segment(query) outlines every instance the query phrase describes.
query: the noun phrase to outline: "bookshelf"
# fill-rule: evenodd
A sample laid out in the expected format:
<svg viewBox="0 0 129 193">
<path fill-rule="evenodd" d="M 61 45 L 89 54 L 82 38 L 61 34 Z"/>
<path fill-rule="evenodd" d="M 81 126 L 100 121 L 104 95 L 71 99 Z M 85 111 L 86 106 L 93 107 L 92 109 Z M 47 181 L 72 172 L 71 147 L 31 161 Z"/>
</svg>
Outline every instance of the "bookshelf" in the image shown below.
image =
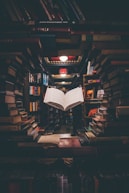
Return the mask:
<svg viewBox="0 0 129 193">
<path fill-rule="evenodd" d="M 29 115 L 28 110 L 27 112 L 26 99 L 25 91 L 26 83 L 26 76 L 27 72 L 25 68 L 17 62 L 15 61 L 15 57 L 11 56 L 10 57 L 5 56 L 0 59 L 0 69 L 1 67 L 0 73 L 1 77 L 0 78 L 0 143 L 11 147 L 11 146 L 15 145 L 19 142 L 33 142 L 36 136 L 32 135 L 28 131 L 37 129 L 38 128 L 38 124 L 36 121 L 35 116 Z"/>
<path fill-rule="evenodd" d="M 86 123 L 85 123 L 88 127 L 89 122 L 92 118 L 96 112 L 98 107 L 99 107 L 102 101 L 100 97 L 99 99 L 97 96 L 97 92 L 100 87 L 101 84 L 99 76 L 95 74 L 83 74 L 83 84 L 84 100 L 85 100 L 84 103 L 84 109 L 83 107 L 84 114 L 84 118 Z M 91 112 L 90 114 L 92 108 L 93 115 Z"/>
<path fill-rule="evenodd" d="M 70 1 L 64 0 L 60 3 L 60 1 L 50 1 L 42 0 L 34 1 L 36 0 L 30 1 L 31 0 L 27 1 L 29 2 L 21 1 L 18 3 L 15 1 L 11 1 L 13 2 L 8 1 L 8 3 L 2 3 L 2 4 L 4 7 L 7 14 L 8 15 L 2 13 L 2 15 L 6 21 L 16 22 L 33 24 L 33 23 L 42 21 L 48 23 L 48 22 L 53 23 L 69 23 L 67 22 L 73 23 L 78 22 L 76 23 L 82 22 L 80 23 L 85 22 L 86 19 L 84 14 L 79 6 L 78 2 L 75 0 Z M 35 8 L 35 4 L 36 2 L 36 6 Z"/>
<path fill-rule="evenodd" d="M 99 120 L 95 119 L 94 120 L 96 124 L 101 123 L 101 125 L 103 125 L 104 130 L 104 135 L 112 136 L 113 135 L 118 135 L 116 136 L 123 135 L 127 135 L 129 134 L 128 129 L 127 130 L 129 124 L 128 121 L 128 108 L 129 102 L 128 98 L 129 94 L 128 89 L 128 85 L 125 83 L 128 82 L 128 69 L 129 67 L 128 58 L 125 54 L 129 51 L 125 49 L 114 49 L 110 50 L 106 49 L 105 50 L 103 49 L 100 54 L 96 61 L 96 65 L 95 63 L 94 68 L 96 71 L 97 75 L 101 76 L 100 77 L 104 92 L 104 94 L 107 98 L 108 99 L 106 108 L 102 110 L 101 107 L 99 110 L 104 113 L 103 116 L 105 118 L 105 122 L 100 121 L 100 117 L 97 119 Z M 124 116 L 122 115 L 124 112 Z"/>
<path fill-rule="evenodd" d="M 29 97 L 28 102 L 28 110 L 29 114 L 34 115 L 35 115 L 37 121 L 39 122 L 40 120 L 40 116 L 39 112 L 40 105 L 43 99 L 42 84 L 42 74 L 40 73 L 33 73 L 33 74 L 29 72 L 28 75 L 28 99 Z"/>
</svg>

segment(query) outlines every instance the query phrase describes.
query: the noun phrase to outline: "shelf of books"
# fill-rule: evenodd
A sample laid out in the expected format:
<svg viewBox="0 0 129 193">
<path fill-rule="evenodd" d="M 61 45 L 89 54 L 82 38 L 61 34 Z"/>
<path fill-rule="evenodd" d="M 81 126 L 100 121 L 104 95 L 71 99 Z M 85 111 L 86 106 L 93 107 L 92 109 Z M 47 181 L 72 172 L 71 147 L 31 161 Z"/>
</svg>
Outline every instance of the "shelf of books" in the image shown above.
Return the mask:
<svg viewBox="0 0 129 193">
<path fill-rule="evenodd" d="M 24 94 L 25 84 L 26 72 L 25 68 L 24 71 L 22 67 L 19 63 L 14 62 L 13 57 L 9 58 L 3 57 L 0 61 L 0 113 L 0 142 L 4 143 L 5 142 L 6 142 L 5 146 L 6 145 L 19 142 L 22 141 L 33 141 L 33 137 L 32 135 L 28 135 L 28 131 L 33 128 L 33 129 L 39 125 L 37 124 L 34 128 L 34 123 L 36 124 L 36 121 L 35 116 L 29 115 L 25 103 L 25 92 Z"/>
<path fill-rule="evenodd" d="M 89 116 L 88 115 L 88 114 L 91 107 L 90 107 L 89 106 L 89 110 L 88 111 L 88 107 L 90 103 L 90 106 L 92 105 L 94 107 L 98 106 L 100 103 L 99 97 L 98 99 L 97 96 L 97 91 L 100 85 L 100 81 L 99 77 L 95 74 L 89 74 L 91 75 L 83 74 L 83 86 L 84 96 L 85 102 L 85 106 L 87 110 L 85 110 L 85 115 Z"/>
<path fill-rule="evenodd" d="M 29 105 L 28 103 L 29 110 L 29 114 L 34 115 L 35 115 L 37 121 L 40 121 L 40 113 L 39 115 L 40 109 L 40 105 L 43 99 L 42 96 L 43 95 L 42 88 L 42 74 L 40 73 L 33 73 L 33 74 L 29 72 L 29 80 L 28 91 L 29 89 L 28 93 L 29 101 L 28 100 Z"/>
<path fill-rule="evenodd" d="M 129 89 L 127 82 L 129 81 L 129 69 L 128 71 L 129 65 L 128 60 L 124 55 L 123 57 L 122 51 L 125 52 L 125 50 L 112 50 L 111 52 L 107 52 L 100 54 L 94 65 L 94 71 L 96 72 L 95 76 L 99 76 L 101 88 L 97 86 L 97 90 L 89 87 L 95 83 L 88 82 L 90 75 L 84 75 L 83 80 L 84 80 L 85 96 L 85 106 L 87 107 L 85 111 L 86 121 L 88 116 L 92 117 L 88 123 L 88 136 L 92 138 L 95 136 L 99 136 L 100 134 L 106 136 L 129 136 L 129 129 L 128 131 L 129 123 L 128 119 L 129 111 L 129 99 L 128 101 L 129 93 L 128 91 Z M 90 109 L 92 111 L 89 111 L 88 106 Z M 91 109 L 92 105 L 93 109 Z"/>
<path fill-rule="evenodd" d="M 85 22 L 86 19 L 77 1 L 75 0 L 70 1 L 64 0 L 62 2 L 58 1 L 54 1 L 40 0 L 36 1 L 36 8 L 35 5 L 35 0 L 27 2 L 25 1 L 21 1 L 18 3 L 14 1 L 6 3 L 4 3 L 4 8 L 5 6 L 4 12 L 5 10 L 6 14 L 2 14 L 2 16 L 6 21 L 10 21 L 23 23 L 27 23 L 32 24 L 36 22 L 43 23 L 69 23 L 67 22 L 73 23 L 78 22 L 76 23 L 82 22 L 80 23 Z M 6 17 L 4 16 L 7 15 Z"/>
<path fill-rule="evenodd" d="M 26 95 L 28 99 L 27 105 L 28 109 L 28 112 L 30 115 L 34 115 L 36 117 L 36 121 L 40 124 L 42 125 L 47 124 L 48 116 L 48 108 L 45 106 L 43 101 L 45 92 L 48 85 L 49 79 L 49 77 L 47 73 L 45 72 L 40 72 L 30 73 L 29 71 L 28 76 L 28 87 L 26 84 L 27 90 L 27 95 Z"/>
</svg>

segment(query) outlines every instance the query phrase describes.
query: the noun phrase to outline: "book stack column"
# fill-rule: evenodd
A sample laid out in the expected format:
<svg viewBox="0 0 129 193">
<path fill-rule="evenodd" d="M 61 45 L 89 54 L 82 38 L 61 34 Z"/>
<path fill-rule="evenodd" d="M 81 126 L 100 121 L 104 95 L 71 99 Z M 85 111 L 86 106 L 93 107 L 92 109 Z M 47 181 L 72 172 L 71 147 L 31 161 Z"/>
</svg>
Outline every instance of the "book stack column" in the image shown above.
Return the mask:
<svg viewBox="0 0 129 193">
<path fill-rule="evenodd" d="M 117 55 L 112 53 L 110 56 L 105 55 L 105 56 L 102 60 L 102 56 L 98 63 L 100 65 L 95 66 L 96 71 L 99 73 L 102 83 L 105 94 L 108 96 L 108 104 L 107 115 L 106 126 L 104 130 L 105 135 L 128 135 L 129 133 L 128 126 L 129 128 L 129 123 L 128 119 L 129 113 L 129 86 L 127 82 L 129 81 L 129 64 L 126 58 L 123 59 L 123 55 L 121 54 Z"/>
<path fill-rule="evenodd" d="M 33 137 L 27 135 L 28 131 L 32 126 L 32 123 L 35 122 L 35 116 L 31 116 L 29 115 L 25 106 L 24 99 L 24 90 L 25 84 L 24 79 L 26 75 L 26 71 L 22 68 L 22 65 L 15 61 L 13 57 L 12 56 L 9 60 L 5 57 L 3 57 L 0 61 L 0 69 L 1 67 L 0 74 L 0 133 L 1 133 L 0 137 L 0 141 L 3 142 L 7 142 L 7 138 L 9 142 L 32 141 L 33 141 Z"/>
<path fill-rule="evenodd" d="M 29 106 L 28 104 L 29 108 L 29 112 L 31 115 L 35 115 L 36 116 L 36 120 L 39 121 L 40 121 L 40 114 L 39 116 L 40 110 L 40 105 L 43 99 L 42 94 L 42 74 L 40 73 L 29 73 Z"/>
<path fill-rule="evenodd" d="M 0 119 L 1 129 L 3 128 L 7 128 L 7 126 L 9 126 L 15 129 L 16 127 L 17 129 L 17 124 L 19 124 L 22 120 L 21 115 L 19 115 L 19 107 L 18 103 L 22 103 L 21 95 L 24 93 L 18 90 L 17 85 L 18 85 L 16 79 L 18 71 L 17 70 L 16 66 L 13 65 L 11 61 L 7 61 L 6 59 L 2 61 L 1 60 L 3 67 L 1 70 L 1 76 L 0 83 L 1 81 L 0 92 L 0 107 L 1 105 L 0 112 Z M 20 96 L 20 98 L 15 96 Z"/>
</svg>

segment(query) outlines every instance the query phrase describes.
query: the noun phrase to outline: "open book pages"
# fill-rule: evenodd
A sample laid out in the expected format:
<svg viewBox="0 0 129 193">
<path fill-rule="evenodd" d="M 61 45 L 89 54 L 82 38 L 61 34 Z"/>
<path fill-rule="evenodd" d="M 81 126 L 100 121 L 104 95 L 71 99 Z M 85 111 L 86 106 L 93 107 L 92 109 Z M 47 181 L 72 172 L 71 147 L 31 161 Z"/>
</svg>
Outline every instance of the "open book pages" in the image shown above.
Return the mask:
<svg viewBox="0 0 129 193">
<path fill-rule="evenodd" d="M 68 134 L 52 134 L 48 135 L 41 135 L 38 141 L 38 143 L 49 144 L 54 144 L 58 145 L 60 141 L 60 139 L 66 137 L 64 138 L 68 138 L 72 135 Z"/>
<path fill-rule="evenodd" d="M 38 138 L 38 143 L 45 145 L 52 145 L 57 146 L 61 148 L 79 147 L 81 147 L 81 145 L 78 137 L 76 136 L 71 136 L 71 134 L 69 133 L 65 133 L 63 134 L 57 134 L 45 135 L 41 135 L 39 139 Z"/>
<path fill-rule="evenodd" d="M 48 87 L 46 91 L 44 99 L 44 103 L 48 104 L 49 105 L 64 111 L 70 110 L 69 109 L 74 107 L 84 102 L 83 92 L 82 91 L 82 87 L 78 87 L 71 90 L 66 93 L 65 93 L 62 91 L 58 89 L 50 87 Z"/>
<path fill-rule="evenodd" d="M 51 134 L 53 135 L 43 135 L 39 138 L 38 143 L 43 143 L 46 144 L 44 143 L 53 144 L 57 144 L 57 146 L 60 140 L 60 136 L 55 134 Z"/>
</svg>

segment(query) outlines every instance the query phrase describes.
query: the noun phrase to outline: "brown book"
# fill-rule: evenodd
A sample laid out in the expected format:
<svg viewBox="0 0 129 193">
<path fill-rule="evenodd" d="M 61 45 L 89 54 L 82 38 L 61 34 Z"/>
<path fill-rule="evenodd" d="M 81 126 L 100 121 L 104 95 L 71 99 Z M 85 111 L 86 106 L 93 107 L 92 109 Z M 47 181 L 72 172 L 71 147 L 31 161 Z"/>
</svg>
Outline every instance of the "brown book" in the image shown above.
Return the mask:
<svg viewBox="0 0 129 193">
<path fill-rule="evenodd" d="M 81 21 L 85 21 L 86 20 L 85 16 L 79 6 L 75 0 L 70 2 L 73 4 L 74 8 L 75 10 L 76 8 L 76 11 L 79 16 Z"/>
<path fill-rule="evenodd" d="M 4 74 L 8 76 L 9 75 L 14 76 L 12 77 L 16 77 L 16 70 L 13 66 L 6 64 L 4 65 L 3 65 L 1 70 L 0 73 L 2 76 Z"/>
<path fill-rule="evenodd" d="M 6 116 L 13 116 L 18 115 L 18 109 L 16 108 L 12 108 L 8 109 L 0 109 L 0 116 L 3 116 L 1 117 Z"/>
<path fill-rule="evenodd" d="M 52 134 L 50 135 L 41 135 L 38 140 L 37 143 L 49 144 L 58 145 L 60 141 L 60 135 L 58 134 Z"/>
<path fill-rule="evenodd" d="M 52 20 L 53 19 L 51 13 L 49 11 L 51 10 L 48 10 L 48 8 L 44 0 L 40 0 L 40 3 L 48 18 L 48 20 Z"/>
<path fill-rule="evenodd" d="M 9 110 L 11 108 L 16 109 L 16 103 L 1 103 L 0 106 L 1 109 L 4 109 Z"/>
<path fill-rule="evenodd" d="M 88 132 L 85 132 L 86 136 L 90 139 L 92 138 L 96 138 L 96 135 L 92 134 L 94 133 L 90 131 L 86 131 Z"/>
<path fill-rule="evenodd" d="M 77 147 L 81 147 L 80 141 L 79 141 L 78 137 L 71 137 L 69 138 L 60 138 L 60 140 L 58 146 L 61 148 L 66 148 Z"/>
<path fill-rule="evenodd" d="M 129 116 L 129 106 L 116 106 L 116 114 L 117 118 L 123 116 L 121 117 L 125 116 Z"/>
<path fill-rule="evenodd" d="M 9 91 L 13 92 L 14 90 L 14 83 L 10 81 L 6 80 L 0 80 L 0 91 Z"/>
<path fill-rule="evenodd" d="M 127 49 L 103 49 L 101 52 L 102 55 L 115 54 L 129 54 L 129 50 Z"/>
<path fill-rule="evenodd" d="M 23 120 L 21 120 L 21 116 L 19 115 L 15 115 L 17 116 L 4 116 L 6 117 L 1 116 L 0 119 L 0 123 L 9 123 L 14 124 L 19 123 Z"/>
<path fill-rule="evenodd" d="M 15 103 L 15 95 L 8 95 L 1 93 L 0 96 L 0 103 Z"/>
<path fill-rule="evenodd" d="M 21 130 L 21 124 L 11 124 L 7 123 L 9 124 L 0 125 L 0 131 L 17 131 Z"/>
</svg>

